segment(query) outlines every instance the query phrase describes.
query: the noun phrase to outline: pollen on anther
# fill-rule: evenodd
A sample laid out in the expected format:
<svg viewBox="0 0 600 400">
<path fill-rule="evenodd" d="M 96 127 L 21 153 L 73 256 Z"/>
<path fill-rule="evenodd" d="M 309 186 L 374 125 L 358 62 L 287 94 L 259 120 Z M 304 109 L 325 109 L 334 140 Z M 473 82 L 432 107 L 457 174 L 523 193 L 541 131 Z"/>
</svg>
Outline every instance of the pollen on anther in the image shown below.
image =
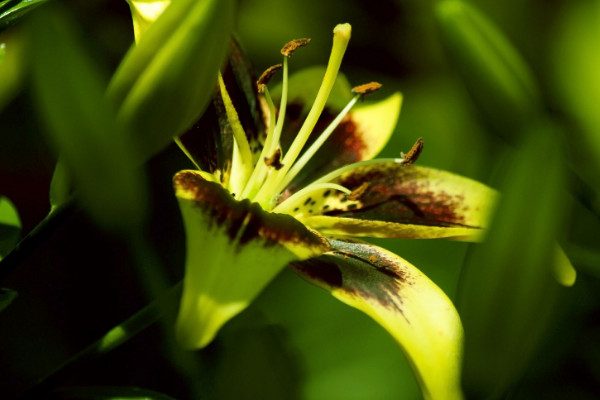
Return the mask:
<svg viewBox="0 0 600 400">
<path fill-rule="evenodd" d="M 267 84 L 277 71 L 281 69 L 282 68 L 282 64 L 277 64 L 267 68 L 261 75 L 257 81 L 257 84 L 259 93 L 263 93 L 265 88 Z"/>
<path fill-rule="evenodd" d="M 309 44 L 311 40 L 310 38 L 303 38 L 299 39 L 296 39 L 289 42 L 285 44 L 281 50 L 281 54 L 289 58 L 297 49 L 305 46 Z"/>
<path fill-rule="evenodd" d="M 422 139 L 423 138 L 419 138 L 412 147 L 410 151 L 405 155 L 403 155 L 403 159 L 402 164 L 405 165 L 410 165 L 417 161 L 418 158 L 423 149 L 424 143 Z"/>
<path fill-rule="evenodd" d="M 271 156 L 267 158 L 265 156 L 264 161 L 267 166 L 271 166 L 275 168 L 277 170 L 281 169 L 284 165 L 281 162 L 281 149 L 277 148 L 275 151 Z"/>
<path fill-rule="evenodd" d="M 352 90 L 353 93 L 363 95 L 363 96 L 371 93 L 375 92 L 381 88 L 382 86 L 380 83 L 376 82 L 371 82 L 369 83 L 364 84 L 354 87 Z"/>
</svg>

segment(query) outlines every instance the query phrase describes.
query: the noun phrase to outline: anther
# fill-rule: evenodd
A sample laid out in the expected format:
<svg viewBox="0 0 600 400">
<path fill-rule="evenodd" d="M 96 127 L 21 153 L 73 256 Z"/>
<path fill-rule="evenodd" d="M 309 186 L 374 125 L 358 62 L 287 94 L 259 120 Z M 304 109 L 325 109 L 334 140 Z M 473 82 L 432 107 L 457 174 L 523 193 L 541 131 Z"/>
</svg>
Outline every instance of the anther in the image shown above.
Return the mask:
<svg viewBox="0 0 600 400">
<path fill-rule="evenodd" d="M 410 165 L 417 161 L 418 158 L 423 149 L 424 143 L 422 139 L 423 138 L 419 138 L 412 147 L 410 151 L 407 154 L 403 155 L 403 159 L 402 164 L 405 165 Z"/>
<path fill-rule="evenodd" d="M 300 39 L 296 39 L 291 41 L 284 45 L 282 49 L 281 50 L 281 54 L 287 57 L 291 57 L 294 51 L 309 44 L 311 40 L 310 38 L 302 38 Z"/>
<path fill-rule="evenodd" d="M 265 88 L 267 84 L 277 71 L 278 71 L 282 68 L 282 64 L 278 64 L 271 66 L 264 71 L 261 75 L 257 81 L 258 91 L 259 93 L 263 93 Z"/>
<path fill-rule="evenodd" d="M 267 166 L 271 166 L 275 168 L 277 170 L 282 169 L 283 165 L 281 162 L 281 149 L 277 148 L 273 154 L 269 157 L 264 157 L 264 161 Z"/>
<path fill-rule="evenodd" d="M 381 88 L 382 86 L 380 83 L 376 82 L 372 82 L 364 84 L 354 87 L 352 90 L 353 93 L 362 95 L 363 96 L 375 92 Z"/>
<path fill-rule="evenodd" d="M 347 197 L 348 200 L 353 201 L 359 200 L 364 194 L 368 188 L 370 186 L 368 182 L 363 182 L 360 186 L 352 191 Z"/>
</svg>

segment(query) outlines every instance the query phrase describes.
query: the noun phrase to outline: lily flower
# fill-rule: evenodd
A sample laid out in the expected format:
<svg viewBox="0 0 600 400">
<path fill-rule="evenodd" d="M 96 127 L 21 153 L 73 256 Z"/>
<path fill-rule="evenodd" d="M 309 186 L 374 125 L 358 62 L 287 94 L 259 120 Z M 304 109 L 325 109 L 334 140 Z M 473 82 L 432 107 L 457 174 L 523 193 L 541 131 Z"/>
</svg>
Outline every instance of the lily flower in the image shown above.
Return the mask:
<svg viewBox="0 0 600 400">
<path fill-rule="evenodd" d="M 324 77 L 310 109 L 289 94 L 288 62 L 292 54 L 311 40 L 297 39 L 284 46 L 282 64 L 269 68 L 256 83 L 240 48 L 233 42 L 229 63 L 218 80 L 217 94 L 201 120 L 177 142 L 198 169 L 179 171 L 174 177 L 174 187 L 184 221 L 187 250 L 183 293 L 176 328 L 179 341 L 189 350 L 207 346 L 226 322 L 245 309 L 268 283 L 287 265 L 309 282 L 328 290 L 339 300 L 368 314 L 394 337 L 410 361 L 425 398 L 461 398 L 460 365 L 462 354 L 462 325 L 453 304 L 441 290 L 412 264 L 386 250 L 356 238 L 363 237 L 406 238 L 443 238 L 459 240 L 480 240 L 495 199 L 495 191 L 480 183 L 445 171 L 413 165 L 424 145 L 420 139 L 407 154 L 395 159 L 373 159 L 391 137 L 399 114 L 402 97 L 398 92 L 375 104 L 358 103 L 366 95 L 382 86 L 376 83 L 357 86 L 351 94 L 337 75 L 352 32 L 349 24 L 340 24 L 333 30 L 333 46 Z M 283 75 L 279 106 L 275 105 L 267 85 L 270 77 L 280 70 Z M 332 91 L 348 97 L 347 105 L 335 116 L 328 100 Z"/>
</svg>

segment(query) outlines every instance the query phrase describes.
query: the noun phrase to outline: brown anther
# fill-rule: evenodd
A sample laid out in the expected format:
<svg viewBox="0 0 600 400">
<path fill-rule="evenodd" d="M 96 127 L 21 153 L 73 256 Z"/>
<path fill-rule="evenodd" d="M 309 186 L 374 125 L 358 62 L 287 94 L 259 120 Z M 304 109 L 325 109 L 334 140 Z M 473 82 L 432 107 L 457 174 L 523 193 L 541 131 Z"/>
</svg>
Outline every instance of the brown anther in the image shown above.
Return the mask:
<svg viewBox="0 0 600 400">
<path fill-rule="evenodd" d="M 265 88 L 267 84 L 277 71 L 281 69 L 282 68 L 282 64 L 278 64 L 271 66 L 264 71 L 261 75 L 257 81 L 257 84 L 259 93 L 263 93 Z"/>
<path fill-rule="evenodd" d="M 364 194 L 368 188 L 369 187 L 369 183 L 367 182 L 363 182 L 360 186 L 352 191 L 347 197 L 348 200 L 353 201 L 359 200 Z"/>
<path fill-rule="evenodd" d="M 266 158 L 265 156 L 264 161 L 267 166 L 275 168 L 277 170 L 281 169 L 281 168 L 285 165 L 281 164 L 281 149 L 277 148 L 275 151 L 270 157 Z"/>
<path fill-rule="evenodd" d="M 282 49 L 281 50 L 281 54 L 287 57 L 291 57 L 294 51 L 309 44 L 311 40 L 310 38 L 302 38 L 300 39 L 296 39 L 291 41 L 284 45 Z"/>
<path fill-rule="evenodd" d="M 407 154 L 403 155 L 403 159 L 402 164 L 405 165 L 410 165 L 417 161 L 418 158 L 420 154 L 423 149 L 424 143 L 422 139 L 423 138 L 419 138 L 412 147 L 410 151 Z"/>
<path fill-rule="evenodd" d="M 354 87 L 352 90 L 353 93 L 362 95 L 362 96 L 375 92 L 381 88 L 382 86 L 380 83 L 376 82 L 372 82 L 364 84 Z"/>
</svg>

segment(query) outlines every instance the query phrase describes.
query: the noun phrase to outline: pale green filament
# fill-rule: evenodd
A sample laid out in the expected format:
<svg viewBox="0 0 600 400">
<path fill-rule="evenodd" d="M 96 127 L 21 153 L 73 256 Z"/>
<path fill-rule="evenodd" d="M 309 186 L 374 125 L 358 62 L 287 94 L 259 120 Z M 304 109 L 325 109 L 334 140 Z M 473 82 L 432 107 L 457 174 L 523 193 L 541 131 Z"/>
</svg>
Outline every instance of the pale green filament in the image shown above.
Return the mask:
<svg viewBox="0 0 600 400">
<path fill-rule="evenodd" d="M 185 146 L 184 146 L 179 137 L 176 137 L 175 136 L 174 141 L 180 149 L 196 167 L 199 170 L 201 170 L 200 166 L 198 165 L 194 159 Z"/>
<path fill-rule="evenodd" d="M 294 207 L 304 200 L 308 195 L 316 191 L 321 190 L 328 189 L 332 189 L 340 191 L 348 195 L 352 193 L 350 190 L 338 184 L 330 183 L 316 183 L 310 185 L 295 193 L 291 196 L 275 207 L 271 212 L 282 213 L 291 213 Z"/>
<path fill-rule="evenodd" d="M 346 49 L 351 35 L 351 28 L 349 24 L 340 24 L 335 27 L 334 32 L 333 46 L 324 78 L 312 107 L 307 117 L 292 144 L 282 160 L 283 166 L 279 171 L 274 171 L 267 179 L 265 183 L 258 193 L 254 200 L 258 202 L 264 207 L 268 209 L 272 207 L 273 197 L 275 191 L 298 156 L 316 124 L 318 119 L 322 112 L 336 79 Z M 282 100 L 287 97 L 282 95 Z"/>
<path fill-rule="evenodd" d="M 227 117 L 233 132 L 235 143 L 239 151 L 239 155 L 241 160 L 242 174 L 240 177 L 235 177 L 240 181 L 231 183 L 240 187 L 233 190 L 241 190 L 244 186 L 248 177 L 253 169 L 252 154 L 247 138 L 240 121 L 237 112 L 227 91 L 221 74 L 219 73 L 218 78 L 220 91 L 224 104 Z M 233 168 L 232 171 L 237 169 Z M 232 176 L 232 181 L 234 181 Z"/>
<path fill-rule="evenodd" d="M 338 126 L 339 124 L 355 104 L 361 95 L 357 93 L 346 106 L 338 115 L 321 134 L 319 137 L 305 152 L 295 163 L 289 171 L 276 189 L 276 193 L 281 192 L 296 176 L 306 165 L 315 154 L 321 147 Z"/>
<path fill-rule="evenodd" d="M 279 145 L 280 138 L 283 128 L 286 112 L 287 103 L 288 87 L 288 57 L 284 56 L 283 59 L 283 72 L 282 93 L 280 103 L 279 113 L 276 127 L 273 135 L 273 139 L 267 153 L 265 157 L 271 156 Z"/>
<path fill-rule="evenodd" d="M 273 141 L 273 135 L 275 127 L 275 108 L 271 97 L 267 87 L 265 85 L 264 94 L 269 110 L 270 118 L 269 127 L 264 145 L 262 151 L 252 174 L 242 193 L 242 198 L 247 198 L 254 194 L 258 187 L 263 182 L 267 172 L 267 165 L 261 161 L 270 156 L 267 150 Z"/>
</svg>

